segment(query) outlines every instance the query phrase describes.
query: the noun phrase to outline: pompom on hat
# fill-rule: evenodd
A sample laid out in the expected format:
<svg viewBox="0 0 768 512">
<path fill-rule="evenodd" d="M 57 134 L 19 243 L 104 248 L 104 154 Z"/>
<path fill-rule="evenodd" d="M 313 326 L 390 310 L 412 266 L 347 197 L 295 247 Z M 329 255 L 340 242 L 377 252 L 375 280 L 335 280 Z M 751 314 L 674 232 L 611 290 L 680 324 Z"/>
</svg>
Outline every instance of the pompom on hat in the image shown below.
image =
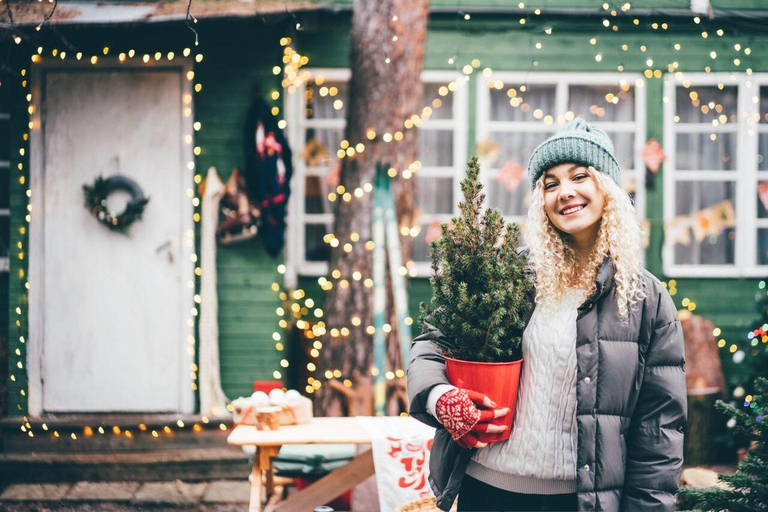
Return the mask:
<svg viewBox="0 0 768 512">
<path fill-rule="evenodd" d="M 545 171 L 557 165 L 564 163 L 575 163 L 587 167 L 591 166 L 609 176 L 621 187 L 621 169 L 614 155 L 614 145 L 604 131 L 581 118 L 577 118 L 566 124 L 554 135 L 542 143 L 533 151 L 528 164 L 528 173 L 533 191 L 536 182 Z"/>
</svg>

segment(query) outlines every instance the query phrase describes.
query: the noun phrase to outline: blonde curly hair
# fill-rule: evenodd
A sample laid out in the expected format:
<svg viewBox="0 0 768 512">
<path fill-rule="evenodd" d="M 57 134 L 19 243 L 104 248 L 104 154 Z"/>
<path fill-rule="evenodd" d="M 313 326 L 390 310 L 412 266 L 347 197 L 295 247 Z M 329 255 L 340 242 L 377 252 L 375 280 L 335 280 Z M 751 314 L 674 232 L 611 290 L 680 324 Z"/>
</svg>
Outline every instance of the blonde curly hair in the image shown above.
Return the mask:
<svg viewBox="0 0 768 512">
<path fill-rule="evenodd" d="M 586 264 L 580 272 L 576 265 L 577 259 L 570 235 L 559 230 L 550 222 L 544 207 L 544 174 L 537 180 L 531 199 L 523 238 L 530 252 L 529 258 L 536 275 L 536 303 L 549 308 L 571 290 L 581 291 L 586 299 L 596 290 L 597 271 L 605 257 L 610 255 L 616 268 L 614 283 L 620 315 L 625 322 L 630 310 L 647 295 L 641 277 L 642 267 L 639 255 L 642 237 L 642 228 L 635 215 L 635 211 L 628 194 L 609 177 L 589 167 L 586 172 L 596 181 L 598 189 L 603 193 L 605 204 L 594 247 Z"/>
</svg>

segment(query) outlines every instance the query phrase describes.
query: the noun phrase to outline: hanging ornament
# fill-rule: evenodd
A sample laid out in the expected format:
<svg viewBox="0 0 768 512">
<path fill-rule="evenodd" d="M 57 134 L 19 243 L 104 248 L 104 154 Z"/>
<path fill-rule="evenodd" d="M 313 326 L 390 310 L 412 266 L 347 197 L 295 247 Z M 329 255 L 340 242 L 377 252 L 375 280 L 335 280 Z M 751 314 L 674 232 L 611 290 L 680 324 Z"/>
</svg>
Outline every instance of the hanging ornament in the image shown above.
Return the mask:
<svg viewBox="0 0 768 512">
<path fill-rule="evenodd" d="M 513 193 L 517 188 L 523 179 L 525 173 L 525 169 L 513 159 L 508 159 L 500 171 L 496 178 L 497 181 L 503 184 L 509 193 Z"/>
<path fill-rule="evenodd" d="M 646 188 L 652 191 L 655 187 L 655 177 L 659 170 L 662 163 L 666 157 L 664 153 L 663 148 L 659 141 L 654 138 L 652 138 L 647 141 L 642 153 L 643 158 L 646 169 Z"/>
<path fill-rule="evenodd" d="M 326 175 L 323 181 L 330 189 L 335 190 L 340 182 L 341 164 L 341 160 L 337 160 Z"/>
<path fill-rule="evenodd" d="M 442 234 L 441 225 L 440 221 L 435 220 L 430 223 L 427 227 L 425 234 L 425 242 L 428 244 L 440 238 Z"/>
<path fill-rule="evenodd" d="M 661 165 L 664 161 L 666 157 L 662 146 L 659 141 L 654 138 L 652 138 L 647 141 L 642 153 L 645 165 L 648 170 L 655 174 L 659 171 Z"/>
<path fill-rule="evenodd" d="M 92 185 L 83 184 L 83 189 L 85 197 L 85 206 L 100 223 L 112 230 L 125 234 L 132 223 L 141 218 L 149 198 L 145 197 L 141 188 L 136 182 L 129 178 L 121 175 L 116 175 L 105 178 L 98 176 Z M 123 190 L 129 193 L 131 197 L 123 211 L 119 213 L 112 212 L 107 209 L 107 197 L 116 190 Z"/>
</svg>

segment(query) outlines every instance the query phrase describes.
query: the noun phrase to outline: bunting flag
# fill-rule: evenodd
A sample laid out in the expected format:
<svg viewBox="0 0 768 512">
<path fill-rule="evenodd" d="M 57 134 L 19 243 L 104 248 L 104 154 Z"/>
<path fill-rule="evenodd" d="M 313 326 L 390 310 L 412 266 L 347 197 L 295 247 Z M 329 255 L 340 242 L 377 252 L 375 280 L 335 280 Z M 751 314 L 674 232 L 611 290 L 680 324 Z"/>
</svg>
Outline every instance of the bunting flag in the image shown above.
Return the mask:
<svg viewBox="0 0 768 512">
<path fill-rule="evenodd" d="M 758 195 L 761 202 L 764 208 L 768 211 L 768 181 L 762 181 L 758 186 Z"/>
<path fill-rule="evenodd" d="M 642 248 L 648 248 L 650 241 L 650 235 L 651 225 L 649 219 L 645 219 L 641 221 L 642 237 Z"/>
<path fill-rule="evenodd" d="M 725 200 L 711 207 L 715 211 L 718 221 L 722 226 L 724 228 L 736 228 L 736 217 L 732 202 L 729 200 Z"/>
<path fill-rule="evenodd" d="M 685 215 L 678 216 L 664 222 L 666 241 L 673 244 L 691 245 L 691 230 L 697 243 L 702 243 L 708 236 L 719 236 L 725 228 L 736 228 L 736 217 L 734 208 L 731 200 L 725 200 L 702 210 Z"/>
<path fill-rule="evenodd" d="M 690 245 L 691 241 L 690 233 L 691 219 L 686 216 L 679 216 L 665 222 L 665 238 L 668 243 L 675 245 L 675 244 Z"/>
<path fill-rule="evenodd" d="M 481 162 L 482 167 L 493 167 L 499 159 L 501 154 L 501 148 L 498 143 L 491 139 L 486 139 L 486 140 L 479 142 L 477 146 L 477 154 Z"/>
</svg>

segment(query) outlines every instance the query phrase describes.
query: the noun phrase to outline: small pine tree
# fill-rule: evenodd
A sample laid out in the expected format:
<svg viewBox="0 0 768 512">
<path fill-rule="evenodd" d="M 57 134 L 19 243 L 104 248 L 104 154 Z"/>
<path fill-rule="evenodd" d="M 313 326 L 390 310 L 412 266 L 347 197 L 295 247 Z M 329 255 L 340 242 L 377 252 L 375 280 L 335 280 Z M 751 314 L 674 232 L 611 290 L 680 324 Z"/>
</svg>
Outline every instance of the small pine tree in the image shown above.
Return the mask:
<svg viewBox="0 0 768 512">
<path fill-rule="evenodd" d="M 481 215 L 482 204 L 485 199 L 479 179 L 480 170 L 477 157 L 473 156 L 469 159 L 466 178 L 461 183 L 464 201 L 459 204 L 461 215 L 452 219 L 452 225 L 441 224 L 442 237 L 431 243 L 432 276 L 430 280 L 433 294 L 430 304 L 421 303 L 421 320 L 426 320 L 455 341 L 455 347 L 438 346 L 445 356 L 463 360 L 483 362 L 504 362 L 517 360 L 522 357 L 521 345 L 526 313 L 531 307 L 530 300 L 525 297 L 534 284 L 526 273 L 527 256 L 517 251 L 521 228 L 515 223 L 505 224 L 502 214 L 498 209 L 488 209 Z"/>
<path fill-rule="evenodd" d="M 684 487 L 678 492 L 681 508 L 697 510 L 725 510 L 733 512 L 750 511 L 768 511 L 768 427 L 764 418 L 768 401 L 768 379 L 760 377 L 755 380 L 756 393 L 748 409 L 742 410 L 719 400 L 715 405 L 718 409 L 733 417 L 736 421 L 735 434 L 752 442 L 752 446 L 743 462 L 738 463 L 737 472 L 733 475 L 718 475 L 718 480 L 728 485 L 727 489 L 716 487 L 704 488 Z"/>
</svg>

